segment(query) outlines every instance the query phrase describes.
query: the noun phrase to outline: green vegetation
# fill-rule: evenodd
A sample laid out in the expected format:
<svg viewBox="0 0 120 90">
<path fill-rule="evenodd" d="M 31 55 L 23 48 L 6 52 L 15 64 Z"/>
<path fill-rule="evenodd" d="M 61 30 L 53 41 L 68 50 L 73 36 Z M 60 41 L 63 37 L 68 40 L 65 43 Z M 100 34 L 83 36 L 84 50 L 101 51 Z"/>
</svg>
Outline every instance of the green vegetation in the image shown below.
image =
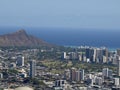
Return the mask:
<svg viewBox="0 0 120 90">
<path fill-rule="evenodd" d="M 77 68 L 78 69 L 85 69 L 85 71 L 89 73 L 90 72 L 101 72 L 103 68 L 108 68 L 112 70 L 113 70 L 114 73 L 116 73 L 117 67 L 113 65 L 104 64 L 90 63 L 86 63 L 75 61 L 67 61 L 53 60 L 43 60 L 45 61 L 41 61 L 43 65 L 51 69 L 51 72 L 56 74 L 57 73 L 61 74 L 60 73 L 62 74 L 63 73 L 63 69 L 69 69 L 73 67 Z"/>
<path fill-rule="evenodd" d="M 9 71 L 7 71 L 11 74 L 17 74 L 19 72 L 17 70 L 13 69 L 9 69 Z"/>
</svg>

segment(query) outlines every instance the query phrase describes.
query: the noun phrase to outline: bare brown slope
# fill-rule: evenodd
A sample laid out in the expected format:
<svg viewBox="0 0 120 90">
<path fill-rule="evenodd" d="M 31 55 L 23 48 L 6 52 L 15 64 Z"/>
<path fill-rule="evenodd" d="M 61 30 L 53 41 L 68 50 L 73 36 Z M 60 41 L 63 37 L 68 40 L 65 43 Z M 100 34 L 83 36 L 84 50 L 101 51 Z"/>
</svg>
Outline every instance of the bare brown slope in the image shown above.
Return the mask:
<svg viewBox="0 0 120 90">
<path fill-rule="evenodd" d="M 33 36 L 29 35 L 24 31 L 26 30 L 20 30 L 14 33 L 2 35 L 0 37 L 0 46 L 4 47 L 9 46 L 51 46 L 53 45 L 49 44 L 46 42 Z"/>
</svg>

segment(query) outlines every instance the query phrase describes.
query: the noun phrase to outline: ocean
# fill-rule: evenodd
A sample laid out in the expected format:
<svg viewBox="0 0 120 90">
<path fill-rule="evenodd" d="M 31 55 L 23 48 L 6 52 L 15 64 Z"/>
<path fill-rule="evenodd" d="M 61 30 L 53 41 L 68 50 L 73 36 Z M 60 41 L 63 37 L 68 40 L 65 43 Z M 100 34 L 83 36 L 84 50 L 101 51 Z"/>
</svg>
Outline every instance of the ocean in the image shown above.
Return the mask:
<svg viewBox="0 0 120 90">
<path fill-rule="evenodd" d="M 87 46 L 102 47 L 104 46 L 108 48 L 113 49 L 120 48 L 120 30 L 108 30 L 92 29 L 77 29 L 61 28 L 32 28 L 28 27 L 30 28 L 24 27 L 25 28 L 15 27 L 0 27 L 0 35 L 1 35 L 14 32 L 18 30 L 22 29 L 26 30 L 27 33 L 33 35 L 50 43 L 52 43 L 57 45 L 72 46 Z"/>
</svg>

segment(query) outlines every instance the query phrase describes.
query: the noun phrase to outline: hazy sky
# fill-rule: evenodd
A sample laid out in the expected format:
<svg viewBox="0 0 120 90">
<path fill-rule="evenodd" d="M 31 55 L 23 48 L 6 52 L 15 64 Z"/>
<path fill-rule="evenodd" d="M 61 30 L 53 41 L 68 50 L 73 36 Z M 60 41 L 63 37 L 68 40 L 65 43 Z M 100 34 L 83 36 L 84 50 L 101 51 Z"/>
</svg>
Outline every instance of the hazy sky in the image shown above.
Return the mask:
<svg viewBox="0 0 120 90">
<path fill-rule="evenodd" d="M 10 26 L 29 27 L 51 27 L 55 28 L 59 27 L 64 28 L 84 28 L 107 29 L 120 29 L 120 0 L 0 0 L 0 26 Z"/>
</svg>

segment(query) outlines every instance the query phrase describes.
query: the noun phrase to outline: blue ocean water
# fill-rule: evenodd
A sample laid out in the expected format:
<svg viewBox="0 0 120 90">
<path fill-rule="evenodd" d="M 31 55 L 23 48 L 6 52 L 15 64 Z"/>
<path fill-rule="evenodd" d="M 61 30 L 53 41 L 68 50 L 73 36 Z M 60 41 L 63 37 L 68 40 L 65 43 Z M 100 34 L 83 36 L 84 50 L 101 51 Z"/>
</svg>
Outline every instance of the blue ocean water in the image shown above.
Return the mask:
<svg viewBox="0 0 120 90">
<path fill-rule="evenodd" d="M 25 29 L 27 33 L 28 33 L 44 40 L 51 43 L 59 45 L 77 46 L 81 46 L 81 45 L 85 46 L 85 45 L 89 46 L 93 46 L 98 47 L 104 46 L 108 48 L 115 49 L 120 47 L 120 30 L 107 30 L 91 29 L 72 29 L 66 28 L 68 29 L 64 28 L 29 28 L 25 27 L 21 29 Z M 0 33 L 1 35 L 6 33 L 10 33 L 18 30 L 22 28 L 19 27 L 1 27 L 0 29 Z"/>
</svg>

